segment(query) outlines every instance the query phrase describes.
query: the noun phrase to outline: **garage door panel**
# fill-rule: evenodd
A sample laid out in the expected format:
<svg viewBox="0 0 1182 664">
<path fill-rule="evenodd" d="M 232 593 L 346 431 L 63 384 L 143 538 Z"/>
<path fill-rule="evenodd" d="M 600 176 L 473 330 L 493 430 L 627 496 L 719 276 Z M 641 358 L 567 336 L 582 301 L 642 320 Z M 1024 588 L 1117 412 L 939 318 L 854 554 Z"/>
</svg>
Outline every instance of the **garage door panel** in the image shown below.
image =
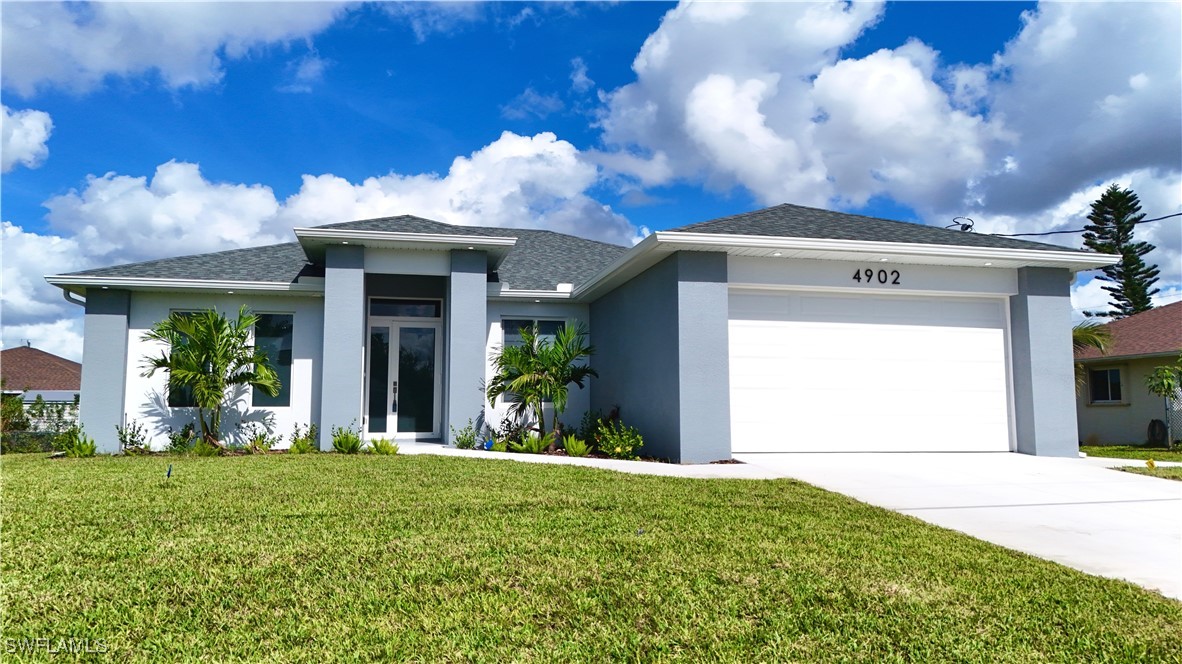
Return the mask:
<svg viewBox="0 0 1182 664">
<path fill-rule="evenodd" d="M 825 295 L 737 292 L 731 295 L 730 372 L 732 415 L 732 447 L 735 452 L 822 451 L 1003 451 L 1009 449 L 1009 418 L 1005 360 L 1004 313 L 998 300 L 953 300 Z"/>
</svg>

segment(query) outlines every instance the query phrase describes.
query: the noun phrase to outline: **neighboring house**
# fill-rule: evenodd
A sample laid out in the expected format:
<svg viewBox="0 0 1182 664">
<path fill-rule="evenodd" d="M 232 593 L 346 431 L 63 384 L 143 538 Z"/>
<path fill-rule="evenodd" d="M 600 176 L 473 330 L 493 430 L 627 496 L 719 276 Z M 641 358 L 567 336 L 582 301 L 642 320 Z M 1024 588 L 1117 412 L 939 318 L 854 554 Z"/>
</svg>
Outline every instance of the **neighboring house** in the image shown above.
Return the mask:
<svg viewBox="0 0 1182 664">
<path fill-rule="evenodd" d="M 40 397 L 45 404 L 51 406 L 65 405 L 65 412 L 70 418 L 74 417 L 73 406 L 78 400 L 81 384 L 81 364 L 29 346 L 21 346 L 0 351 L 0 376 L 3 382 L 5 394 L 20 394 L 26 410 Z"/>
<path fill-rule="evenodd" d="M 1090 348 L 1076 353 L 1076 359 L 1085 369 L 1085 384 L 1077 395 L 1077 403 L 1079 440 L 1084 444 L 1140 444 L 1147 441 L 1149 424 L 1154 419 L 1166 421 L 1167 413 L 1165 399 L 1149 392 L 1145 385 L 1146 378 L 1156 367 L 1175 362 L 1182 351 L 1182 302 L 1177 302 L 1107 323 L 1113 338 L 1105 354 Z M 1176 398 L 1170 408 L 1182 408 L 1182 404 Z M 1178 437 L 1179 429 L 1175 426 L 1174 437 Z"/>
<path fill-rule="evenodd" d="M 684 463 L 708 462 L 744 452 L 805 451 L 1006 451 L 1065 456 L 1076 455 L 1069 288 L 1075 271 L 1111 264 L 1115 258 L 1063 247 L 789 205 L 780 206 L 654 233 L 630 249 L 542 230 L 453 226 L 408 215 L 293 229 L 298 242 L 103 268 L 46 278 L 85 308 L 82 419 L 104 450 L 115 451 L 114 426 L 127 416 L 147 423 L 159 447 L 167 430 L 190 418 L 189 412 L 166 398 L 166 376 L 142 377 L 142 356 L 161 350 L 140 336 L 170 312 L 214 308 L 232 315 L 242 303 L 265 316 L 258 335 L 277 358 L 285 388 L 278 398 L 243 393 L 237 407 L 243 417 L 270 416 L 282 435 L 298 423 L 317 422 L 326 449 L 331 427 L 358 423 L 365 435 L 448 442 L 452 431 L 483 414 L 495 426 L 505 406 L 487 409 L 483 386 L 492 375 L 489 355 L 514 336 L 520 321 L 588 323 L 598 375 L 585 390 L 573 389 L 566 421 L 577 423 L 584 410 L 620 408 L 621 418 L 644 434 L 646 454 Z"/>
</svg>

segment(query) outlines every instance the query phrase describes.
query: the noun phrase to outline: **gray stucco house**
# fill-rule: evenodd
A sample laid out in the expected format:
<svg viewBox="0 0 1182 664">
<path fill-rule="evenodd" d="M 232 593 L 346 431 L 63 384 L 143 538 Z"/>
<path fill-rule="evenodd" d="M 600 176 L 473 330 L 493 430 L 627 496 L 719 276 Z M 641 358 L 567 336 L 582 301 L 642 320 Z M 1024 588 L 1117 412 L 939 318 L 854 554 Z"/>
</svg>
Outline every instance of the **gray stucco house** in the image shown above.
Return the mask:
<svg viewBox="0 0 1182 664">
<path fill-rule="evenodd" d="M 279 397 L 241 393 L 239 417 L 267 415 L 282 435 L 298 424 L 318 422 L 324 448 L 331 427 L 358 423 L 366 435 L 448 443 L 450 432 L 482 414 L 495 426 L 505 409 L 487 406 L 481 387 L 492 374 L 488 356 L 528 321 L 549 329 L 571 319 L 588 323 L 600 378 L 573 394 L 566 416 L 576 423 L 585 409 L 620 407 L 623 419 L 642 430 L 648 454 L 684 463 L 709 462 L 740 453 L 795 451 L 1005 451 L 1064 456 L 1077 454 L 1069 291 L 1074 272 L 1110 264 L 1113 258 L 1051 245 L 789 205 L 779 206 L 654 233 L 630 249 L 541 230 L 465 227 L 403 216 L 293 229 L 297 242 L 95 269 L 46 278 L 86 310 L 81 419 L 105 452 L 117 450 L 113 426 L 130 418 L 145 422 L 161 447 L 168 429 L 190 419 L 184 404 L 167 395 L 166 376 L 141 377 L 141 358 L 156 349 L 140 335 L 169 312 L 215 308 L 232 315 L 242 303 L 264 316 L 255 335 L 277 360 L 286 387 Z"/>
</svg>

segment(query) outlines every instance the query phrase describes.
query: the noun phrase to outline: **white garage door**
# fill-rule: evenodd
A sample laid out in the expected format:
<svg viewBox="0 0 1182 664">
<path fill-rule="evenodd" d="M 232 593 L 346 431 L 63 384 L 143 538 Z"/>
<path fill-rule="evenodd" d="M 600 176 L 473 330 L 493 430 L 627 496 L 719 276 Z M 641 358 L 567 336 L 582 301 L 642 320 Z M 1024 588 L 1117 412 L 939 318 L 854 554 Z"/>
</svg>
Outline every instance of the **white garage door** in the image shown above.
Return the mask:
<svg viewBox="0 0 1182 664">
<path fill-rule="evenodd" d="M 985 298 L 899 297 L 733 290 L 730 295 L 730 372 L 732 449 L 734 453 L 857 451 L 1008 451 L 1009 440 L 1004 301 Z"/>
</svg>

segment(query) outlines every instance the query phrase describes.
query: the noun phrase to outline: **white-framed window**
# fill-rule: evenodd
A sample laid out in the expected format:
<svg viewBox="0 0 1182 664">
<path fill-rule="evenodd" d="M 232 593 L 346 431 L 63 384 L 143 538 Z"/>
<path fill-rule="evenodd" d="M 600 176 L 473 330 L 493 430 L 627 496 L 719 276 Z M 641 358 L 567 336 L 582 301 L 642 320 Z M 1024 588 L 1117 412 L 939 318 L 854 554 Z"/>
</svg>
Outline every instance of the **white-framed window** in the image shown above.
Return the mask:
<svg viewBox="0 0 1182 664">
<path fill-rule="evenodd" d="M 1088 375 L 1090 403 L 1123 403 L 1121 372 L 1120 368 L 1112 367 L 1110 368 L 1090 369 Z"/>
<path fill-rule="evenodd" d="M 537 325 L 540 340 L 554 341 L 558 332 L 566 323 L 565 319 L 506 318 L 502 320 L 503 343 L 505 346 L 522 345 L 521 330 Z"/>
<path fill-rule="evenodd" d="M 520 318 L 515 317 L 502 319 L 503 347 L 518 346 L 523 344 L 521 330 L 537 326 L 539 341 L 544 340 L 553 342 L 558 332 L 566 323 L 566 319 L 550 319 Z M 502 395 L 502 403 L 513 403 L 519 400 L 516 394 L 507 392 Z"/>
<path fill-rule="evenodd" d="M 294 313 L 256 313 L 257 319 L 254 330 L 254 343 L 257 348 L 266 352 L 270 363 L 280 382 L 280 390 L 276 396 L 271 396 L 256 387 L 252 389 L 252 407 L 290 407 L 291 401 L 292 351 L 293 347 Z"/>
</svg>

